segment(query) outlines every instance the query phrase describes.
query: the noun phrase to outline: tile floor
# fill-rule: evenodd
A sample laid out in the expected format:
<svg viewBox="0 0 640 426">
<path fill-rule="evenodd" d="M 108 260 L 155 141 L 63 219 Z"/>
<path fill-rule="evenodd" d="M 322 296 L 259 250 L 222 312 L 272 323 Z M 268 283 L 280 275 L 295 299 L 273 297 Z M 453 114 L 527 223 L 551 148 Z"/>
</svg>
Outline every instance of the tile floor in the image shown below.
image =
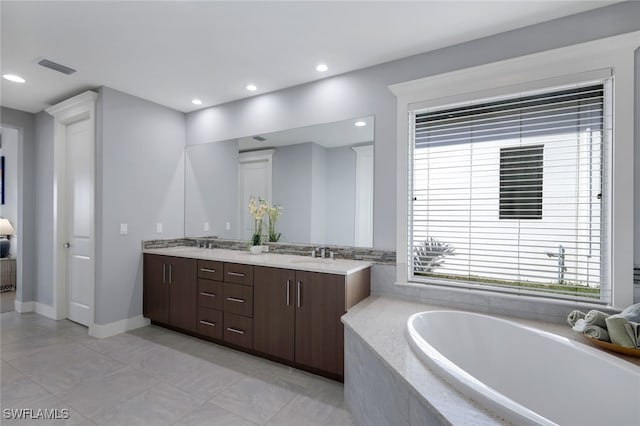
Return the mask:
<svg viewBox="0 0 640 426">
<path fill-rule="evenodd" d="M 53 421 L 33 420 L 32 424 L 107 425 L 297 425 L 352 425 L 352 419 L 344 405 L 343 386 L 339 383 L 158 327 L 150 326 L 102 340 L 87 337 L 86 328 L 69 321 L 54 321 L 38 315 L 9 312 L 0 315 L 1 395 L 1 408 L 68 408 L 70 419 Z M 0 418 L 1 425 L 25 425 L 31 422 Z"/>
</svg>

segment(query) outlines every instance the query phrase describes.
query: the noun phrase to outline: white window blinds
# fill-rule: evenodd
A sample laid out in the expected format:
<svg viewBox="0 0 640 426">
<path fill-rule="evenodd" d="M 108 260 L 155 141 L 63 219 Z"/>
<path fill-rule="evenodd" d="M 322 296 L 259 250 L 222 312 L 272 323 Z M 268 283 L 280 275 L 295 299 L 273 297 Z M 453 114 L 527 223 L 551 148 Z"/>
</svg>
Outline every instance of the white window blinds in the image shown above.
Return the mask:
<svg viewBox="0 0 640 426">
<path fill-rule="evenodd" d="M 519 293 L 544 292 L 551 296 L 602 300 L 604 239 L 603 188 L 606 182 L 604 144 L 608 137 L 607 99 L 608 81 L 515 96 L 507 98 L 412 112 L 409 200 L 409 260 L 411 280 L 458 285 L 489 286 L 493 289 Z"/>
</svg>

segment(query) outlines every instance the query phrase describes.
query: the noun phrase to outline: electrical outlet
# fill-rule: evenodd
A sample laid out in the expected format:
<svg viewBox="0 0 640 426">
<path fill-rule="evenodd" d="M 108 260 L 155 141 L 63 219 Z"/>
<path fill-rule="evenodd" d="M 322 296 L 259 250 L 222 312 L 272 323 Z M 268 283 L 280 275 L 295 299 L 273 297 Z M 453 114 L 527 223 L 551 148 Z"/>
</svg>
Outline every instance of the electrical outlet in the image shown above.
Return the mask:
<svg viewBox="0 0 640 426">
<path fill-rule="evenodd" d="M 156 233 L 162 233 L 163 231 L 163 224 L 160 222 L 156 224 Z"/>
<path fill-rule="evenodd" d="M 120 224 L 120 235 L 127 235 L 128 233 L 128 225 L 126 224 Z"/>
<path fill-rule="evenodd" d="M 225 227 L 227 231 L 231 230 L 231 226 L 230 222 L 226 222 L 226 223 Z"/>
<path fill-rule="evenodd" d="M 211 229 L 210 228 L 209 222 L 205 222 L 204 225 L 204 231 L 207 232 Z"/>
</svg>

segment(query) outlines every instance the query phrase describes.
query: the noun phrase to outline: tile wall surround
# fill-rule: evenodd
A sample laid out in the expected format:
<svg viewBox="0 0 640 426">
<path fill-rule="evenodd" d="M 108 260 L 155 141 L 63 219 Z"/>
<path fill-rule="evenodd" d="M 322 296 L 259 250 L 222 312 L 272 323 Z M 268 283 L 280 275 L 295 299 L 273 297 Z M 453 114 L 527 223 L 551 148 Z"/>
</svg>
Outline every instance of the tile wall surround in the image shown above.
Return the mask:
<svg viewBox="0 0 640 426">
<path fill-rule="evenodd" d="M 312 250 L 321 247 L 325 247 L 327 251 L 335 251 L 335 258 L 367 261 L 377 264 L 388 265 L 395 265 L 396 259 L 396 255 L 395 251 L 380 250 L 371 248 L 340 246 L 300 244 L 276 243 L 267 243 L 270 253 L 305 256 L 309 256 Z M 204 244 L 208 247 L 210 243 L 213 248 L 246 251 L 248 248 L 248 242 L 244 240 L 231 240 L 212 237 L 204 238 L 190 238 L 155 240 L 143 241 L 142 246 L 143 249 L 157 248 L 167 248 L 181 246 L 195 247 Z"/>
</svg>

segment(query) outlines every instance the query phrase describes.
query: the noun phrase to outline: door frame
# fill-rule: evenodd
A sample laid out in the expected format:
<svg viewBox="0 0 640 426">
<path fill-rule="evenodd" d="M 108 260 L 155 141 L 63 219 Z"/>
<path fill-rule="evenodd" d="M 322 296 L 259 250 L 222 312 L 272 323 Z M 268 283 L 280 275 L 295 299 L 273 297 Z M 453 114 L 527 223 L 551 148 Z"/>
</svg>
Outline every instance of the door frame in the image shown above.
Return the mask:
<svg viewBox="0 0 640 426">
<path fill-rule="evenodd" d="M 90 259 L 89 289 L 91 303 L 90 308 L 89 335 L 94 335 L 95 321 L 95 199 L 96 181 L 95 177 L 96 147 L 96 102 L 99 95 L 91 90 L 78 95 L 45 109 L 45 111 L 54 117 L 54 165 L 53 188 L 53 238 L 52 245 L 54 277 L 53 308 L 56 320 L 66 319 L 68 313 L 67 290 L 67 256 L 68 252 L 64 246 L 67 241 L 67 228 L 66 224 L 67 212 L 67 127 L 79 121 L 89 120 L 92 167 L 92 187 L 91 202 L 90 241 L 89 245 Z"/>
<path fill-rule="evenodd" d="M 239 189 L 244 187 L 244 183 L 243 164 L 257 162 L 267 162 L 267 201 L 271 204 L 272 194 L 272 182 L 273 160 L 273 155 L 276 149 L 264 149 L 264 150 L 244 152 L 239 153 L 238 162 L 238 201 L 238 224 L 237 229 L 238 235 L 238 239 L 243 239 L 244 225 L 244 209 L 243 207 L 245 194 Z"/>
</svg>

